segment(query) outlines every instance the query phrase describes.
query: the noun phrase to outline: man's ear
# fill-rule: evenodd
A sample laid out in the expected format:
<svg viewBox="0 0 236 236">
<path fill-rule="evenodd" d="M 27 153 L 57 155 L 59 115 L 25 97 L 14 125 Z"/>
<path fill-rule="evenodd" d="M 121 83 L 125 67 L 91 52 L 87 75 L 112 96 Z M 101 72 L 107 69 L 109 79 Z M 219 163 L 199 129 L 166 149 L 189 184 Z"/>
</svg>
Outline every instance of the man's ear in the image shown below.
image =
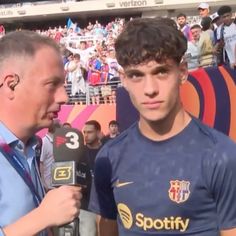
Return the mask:
<svg viewBox="0 0 236 236">
<path fill-rule="evenodd" d="M 183 84 L 187 81 L 188 77 L 188 75 L 185 75 L 180 78 L 180 83 Z"/>
<path fill-rule="evenodd" d="M 5 78 L 5 82 L 8 88 L 10 88 L 13 92 L 16 86 L 19 82 L 19 77 L 16 75 L 7 75 Z"/>
<path fill-rule="evenodd" d="M 14 91 L 15 87 L 18 83 L 19 82 L 15 80 L 15 81 L 10 82 L 9 85 L 8 85 L 11 90 Z"/>
<path fill-rule="evenodd" d="M 179 76 L 180 80 L 180 84 L 182 84 L 186 82 L 188 77 L 188 70 L 187 63 L 184 59 L 183 62 L 182 60 L 179 66 L 180 74 Z"/>
<path fill-rule="evenodd" d="M 123 70 L 121 74 L 120 72 L 120 80 L 122 85 L 126 90 L 126 85 L 127 79 L 125 74 Z"/>
<path fill-rule="evenodd" d="M 19 77 L 15 75 L 9 74 L 4 77 L 3 84 L 4 84 L 3 88 L 4 92 L 9 99 L 13 99 L 14 97 L 14 91 L 16 86 L 19 82 Z"/>
</svg>

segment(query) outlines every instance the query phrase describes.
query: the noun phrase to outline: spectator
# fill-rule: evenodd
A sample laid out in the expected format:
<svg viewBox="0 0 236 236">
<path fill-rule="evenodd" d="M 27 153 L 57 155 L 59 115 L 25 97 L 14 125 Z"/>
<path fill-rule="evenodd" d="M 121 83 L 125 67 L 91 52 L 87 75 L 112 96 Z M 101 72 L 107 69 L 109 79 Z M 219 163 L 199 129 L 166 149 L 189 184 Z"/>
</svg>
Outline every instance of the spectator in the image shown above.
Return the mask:
<svg viewBox="0 0 236 236">
<path fill-rule="evenodd" d="M 67 59 L 68 60 L 63 60 L 65 61 L 64 68 L 66 74 L 66 78 L 65 82 L 66 84 L 71 83 L 72 80 L 71 75 L 71 67 L 70 69 L 69 65 L 73 65 L 69 63 L 72 62 L 74 58 L 73 53 L 71 51 L 67 50 L 65 55 Z"/>
<path fill-rule="evenodd" d="M 222 19 L 223 24 L 217 29 L 217 35 L 218 45 L 217 43 L 218 49 L 223 48 L 222 54 L 223 63 L 225 64 L 229 64 L 231 68 L 235 68 L 236 66 L 236 25 L 233 20 L 232 17 L 232 8 L 229 6 L 223 6 L 219 8 L 218 13 L 219 15 Z"/>
<path fill-rule="evenodd" d="M 218 48 L 217 43 L 218 42 L 217 37 L 217 31 L 218 27 L 222 24 L 222 19 L 218 14 L 216 11 L 215 13 L 211 15 L 212 23 L 214 27 L 213 34 L 214 32 L 214 47 L 215 57 L 214 55 L 215 59 L 214 58 L 216 65 L 220 65 L 222 62 L 223 61 L 222 58 L 223 55 L 222 48 Z"/>
<path fill-rule="evenodd" d="M 200 3 L 198 6 L 198 8 L 199 14 L 201 18 L 209 16 L 210 12 L 210 8 L 208 3 Z"/>
<path fill-rule="evenodd" d="M 191 32 L 190 27 L 187 23 L 187 19 L 185 14 L 181 13 L 180 14 L 179 13 L 177 17 L 177 21 L 179 28 L 179 29 L 184 35 L 188 41 L 191 41 L 192 40 L 192 36 Z"/>
<path fill-rule="evenodd" d="M 115 51 L 113 47 L 112 46 L 109 50 L 106 62 L 107 62 L 109 68 L 108 79 L 109 83 L 111 83 L 112 90 L 112 94 L 110 98 L 110 103 L 116 103 L 116 91 L 115 91 L 117 84 L 120 80 L 120 77 L 121 67 L 118 63 L 115 55 Z"/>
<path fill-rule="evenodd" d="M 105 136 L 101 139 L 102 144 L 104 144 L 110 140 L 114 139 L 116 137 L 120 134 L 119 131 L 119 123 L 115 120 L 113 120 L 109 122 L 109 134 Z"/>
<path fill-rule="evenodd" d="M 85 100 L 86 98 L 85 94 L 86 92 L 85 78 L 83 77 L 85 68 L 82 64 L 80 60 L 80 56 L 79 54 L 75 54 L 74 56 L 74 60 L 70 62 L 70 63 L 68 66 L 69 71 L 71 74 L 71 95 L 74 96 L 77 94 L 79 95 L 79 100 L 81 105 Z"/>
<path fill-rule="evenodd" d="M 65 45 L 61 45 L 61 52 L 63 60 L 63 64 L 66 65 L 67 63 L 68 61 L 69 63 L 69 59 L 72 54 L 73 57 L 73 53 L 67 49 L 66 49 Z"/>
<path fill-rule="evenodd" d="M 215 13 L 210 16 L 212 20 L 212 24 L 214 24 L 214 29 L 218 29 L 216 28 L 219 27 L 222 23 L 222 19 L 218 14 L 216 11 Z"/>
<path fill-rule="evenodd" d="M 198 45 L 200 37 L 201 32 L 201 28 L 200 25 L 196 24 L 191 27 L 192 38 L 193 36 L 192 40 L 188 42 L 187 47 L 186 57 L 188 65 L 188 69 L 190 70 L 195 69 L 199 67 L 199 54 Z"/>
<path fill-rule="evenodd" d="M 84 137 L 86 145 L 85 150 L 85 154 L 83 158 L 82 157 L 81 162 L 87 163 L 89 167 L 91 176 L 89 176 L 90 181 L 89 181 L 87 186 L 83 191 L 83 195 L 80 216 L 79 214 L 80 222 L 80 236 L 96 236 L 97 234 L 96 214 L 92 213 L 93 212 L 88 211 L 88 207 L 90 196 L 91 187 L 93 174 L 94 172 L 94 166 L 95 158 L 102 145 L 100 141 L 100 138 L 101 126 L 98 121 L 93 120 L 91 120 L 86 122 L 84 127 L 83 129 Z"/>
<path fill-rule="evenodd" d="M 91 99 L 91 101 L 93 105 L 98 104 L 100 103 L 100 99 L 99 94 L 100 96 L 100 90 L 99 85 L 101 82 L 101 62 L 99 58 L 97 53 L 90 53 L 90 59 L 88 65 L 88 80 L 87 78 L 89 85 L 89 95 Z"/>
<path fill-rule="evenodd" d="M 200 38 L 198 43 L 199 57 L 199 64 L 202 68 L 203 67 L 213 66 L 215 63 L 213 54 L 214 50 L 213 51 L 214 35 L 213 30 L 212 19 L 209 17 L 203 17 L 201 23 L 202 27 L 202 31 L 200 35 Z"/>
<path fill-rule="evenodd" d="M 106 55 L 102 54 L 100 58 L 101 58 L 101 82 L 103 83 L 101 87 L 101 94 L 105 104 L 108 104 L 111 99 L 112 91 L 111 85 L 109 85 L 108 77 L 109 73 L 109 67 L 106 61 Z"/>
<path fill-rule="evenodd" d="M 67 46 L 67 50 L 68 49 L 74 53 L 75 54 L 79 54 L 81 58 L 82 64 L 85 65 L 86 65 L 89 59 L 90 54 L 93 53 L 94 53 L 95 47 L 96 46 L 88 47 L 87 46 L 87 42 L 85 41 L 79 41 L 79 43 L 77 43 L 75 48 L 73 47 Z"/>
</svg>

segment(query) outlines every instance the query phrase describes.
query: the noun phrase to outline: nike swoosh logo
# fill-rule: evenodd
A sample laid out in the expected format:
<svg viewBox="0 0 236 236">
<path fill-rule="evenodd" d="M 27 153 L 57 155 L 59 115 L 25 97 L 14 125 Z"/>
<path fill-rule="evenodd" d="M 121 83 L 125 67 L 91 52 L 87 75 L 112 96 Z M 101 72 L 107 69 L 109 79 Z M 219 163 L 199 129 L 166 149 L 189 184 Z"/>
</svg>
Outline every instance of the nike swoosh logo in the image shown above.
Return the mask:
<svg viewBox="0 0 236 236">
<path fill-rule="evenodd" d="M 121 182 L 117 181 L 116 185 L 114 186 L 118 188 L 121 187 L 131 184 L 135 183 L 133 182 Z"/>
</svg>

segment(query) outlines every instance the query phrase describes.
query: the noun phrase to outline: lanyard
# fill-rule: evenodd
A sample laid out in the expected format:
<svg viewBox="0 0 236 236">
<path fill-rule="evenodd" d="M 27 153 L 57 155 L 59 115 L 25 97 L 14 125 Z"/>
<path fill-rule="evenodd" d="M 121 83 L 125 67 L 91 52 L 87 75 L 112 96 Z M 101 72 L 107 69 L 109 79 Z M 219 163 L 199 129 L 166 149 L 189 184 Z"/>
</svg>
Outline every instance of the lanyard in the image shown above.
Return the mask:
<svg viewBox="0 0 236 236">
<path fill-rule="evenodd" d="M 29 173 L 21 162 L 19 158 L 19 154 L 16 152 L 7 144 L 1 139 L 0 140 L 0 149 L 3 154 L 8 161 L 11 165 L 17 172 L 21 177 L 29 188 L 33 196 L 34 204 L 35 202 L 36 207 L 38 207 L 42 199 L 41 198 L 36 190 L 31 177 Z M 37 182 L 37 177 L 36 180 Z"/>
</svg>

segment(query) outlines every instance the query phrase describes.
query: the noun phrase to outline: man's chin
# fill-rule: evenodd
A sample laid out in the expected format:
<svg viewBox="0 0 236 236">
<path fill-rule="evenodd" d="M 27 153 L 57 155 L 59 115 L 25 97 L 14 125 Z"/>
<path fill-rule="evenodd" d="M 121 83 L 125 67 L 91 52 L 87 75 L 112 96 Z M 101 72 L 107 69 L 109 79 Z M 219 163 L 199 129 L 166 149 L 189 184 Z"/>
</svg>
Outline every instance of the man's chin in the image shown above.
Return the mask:
<svg viewBox="0 0 236 236">
<path fill-rule="evenodd" d="M 39 131 L 40 130 L 45 128 L 49 128 L 53 123 L 53 119 L 48 119 L 46 120 L 47 119 L 43 120 L 38 126 Z"/>
<path fill-rule="evenodd" d="M 142 116 L 144 119 L 145 120 L 148 122 L 152 123 L 153 122 L 157 122 L 157 123 L 163 120 L 164 118 L 165 120 L 165 115 L 163 114 L 146 114 Z"/>
</svg>

